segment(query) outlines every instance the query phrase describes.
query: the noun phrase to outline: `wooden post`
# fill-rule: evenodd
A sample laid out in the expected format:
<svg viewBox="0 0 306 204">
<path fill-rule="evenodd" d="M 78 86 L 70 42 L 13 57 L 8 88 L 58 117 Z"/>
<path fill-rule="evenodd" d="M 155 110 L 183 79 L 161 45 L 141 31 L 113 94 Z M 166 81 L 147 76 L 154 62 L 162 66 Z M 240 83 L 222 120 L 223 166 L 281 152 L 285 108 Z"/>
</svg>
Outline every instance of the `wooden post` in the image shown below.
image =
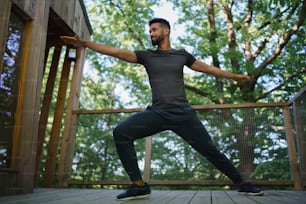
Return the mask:
<svg viewBox="0 0 306 204">
<path fill-rule="evenodd" d="M 304 128 L 306 125 L 305 117 L 303 109 L 303 101 L 305 101 L 306 91 L 306 86 L 304 86 L 290 101 L 290 106 L 291 104 L 293 108 L 293 112 L 294 120 L 296 137 L 297 143 L 297 149 L 299 160 L 301 174 L 302 180 L 302 185 L 305 186 L 306 184 L 306 171 L 305 173 L 306 165 L 306 136 Z"/>
<path fill-rule="evenodd" d="M 145 139 L 145 157 L 144 174 L 144 180 L 147 182 L 151 181 L 150 180 L 150 176 L 151 162 L 152 146 L 152 136 L 150 136 Z"/>
<path fill-rule="evenodd" d="M 42 186 L 45 187 L 52 187 L 55 173 L 56 163 L 56 158 L 57 156 L 60 133 L 62 125 L 62 119 L 64 111 L 64 108 L 67 90 L 67 85 L 68 85 L 70 69 L 71 65 L 71 61 L 68 58 L 69 50 L 67 47 L 66 51 L 62 74 L 60 82 L 60 86 L 58 92 L 57 101 L 54 116 L 53 123 L 50 135 L 50 140 L 48 146 L 48 150 L 45 167 L 45 171 L 43 177 L 43 181 Z"/>
<path fill-rule="evenodd" d="M 293 129 L 291 121 L 289 105 L 283 107 L 284 120 L 285 126 L 286 135 L 288 146 L 289 160 L 291 168 L 293 178 L 294 182 L 294 189 L 297 190 L 301 190 L 303 189 L 299 167 L 297 162 L 297 158 L 295 142 L 293 133 Z"/>
<path fill-rule="evenodd" d="M 77 114 L 73 114 L 73 110 L 78 109 L 79 100 L 83 70 L 85 59 L 85 48 L 81 47 L 77 49 L 77 58 L 76 63 L 74 69 L 70 91 L 69 101 L 68 102 L 65 121 L 64 124 L 64 130 L 62 142 L 61 147 L 60 158 L 58 172 L 58 187 L 67 187 L 70 177 L 73 159 L 74 153 L 75 139 L 77 124 Z"/>
<path fill-rule="evenodd" d="M 45 49 L 47 29 L 47 24 L 49 9 L 47 9 L 45 1 L 38 1 L 33 8 L 35 12 L 33 18 L 34 20 L 26 23 L 24 38 L 22 46 L 21 71 L 19 80 L 18 100 L 16 112 L 12 156 L 13 154 L 12 165 L 13 168 L 18 168 L 18 176 L 17 180 L 18 184 L 14 187 L 19 191 L 16 193 L 27 193 L 32 192 L 34 187 L 35 173 L 36 147 L 39 112 L 40 105 L 39 105 L 41 85 L 40 80 L 43 75 L 43 61 L 45 53 Z"/>
<path fill-rule="evenodd" d="M 55 47 L 51 64 L 47 83 L 42 106 L 41 111 L 39 122 L 38 135 L 37 147 L 36 164 L 36 171 L 35 180 L 37 181 L 40 171 L 40 163 L 42 154 L 43 146 L 45 139 L 45 133 L 49 115 L 51 100 L 52 102 L 52 96 L 53 94 L 56 77 L 57 72 L 58 70 L 58 66 L 60 58 L 61 51 L 61 47 L 57 46 L 58 47 Z"/>
<path fill-rule="evenodd" d="M 296 135 L 297 145 L 297 150 L 299 157 L 300 163 L 299 161 L 301 174 L 303 185 L 303 186 L 306 185 L 306 140 L 306 136 L 304 133 L 304 128 L 306 125 L 306 123 L 303 118 L 302 114 L 304 113 L 302 109 L 302 107 L 301 100 L 297 99 L 292 103 L 293 105 L 294 116 L 295 126 Z"/>
</svg>

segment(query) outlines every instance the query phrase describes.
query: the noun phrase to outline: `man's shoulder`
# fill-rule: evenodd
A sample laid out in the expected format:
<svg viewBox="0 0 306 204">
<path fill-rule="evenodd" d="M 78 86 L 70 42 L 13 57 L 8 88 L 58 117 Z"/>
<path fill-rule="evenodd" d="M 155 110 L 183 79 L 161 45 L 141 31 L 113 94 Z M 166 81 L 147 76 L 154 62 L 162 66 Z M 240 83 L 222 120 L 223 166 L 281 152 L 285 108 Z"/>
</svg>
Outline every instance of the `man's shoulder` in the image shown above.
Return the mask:
<svg viewBox="0 0 306 204">
<path fill-rule="evenodd" d="M 187 52 L 185 48 L 176 48 L 175 50 L 179 52 Z"/>
<path fill-rule="evenodd" d="M 176 50 L 175 48 L 176 52 L 183 53 L 189 53 L 185 50 L 187 49 L 181 48 L 177 49 Z"/>
</svg>

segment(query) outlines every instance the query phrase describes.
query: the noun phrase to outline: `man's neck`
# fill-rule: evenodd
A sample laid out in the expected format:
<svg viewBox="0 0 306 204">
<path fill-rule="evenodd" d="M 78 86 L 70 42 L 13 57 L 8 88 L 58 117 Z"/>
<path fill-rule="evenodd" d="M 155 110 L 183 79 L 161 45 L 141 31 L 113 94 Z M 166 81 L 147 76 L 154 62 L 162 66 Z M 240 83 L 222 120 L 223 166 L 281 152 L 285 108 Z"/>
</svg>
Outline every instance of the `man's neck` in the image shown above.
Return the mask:
<svg viewBox="0 0 306 204">
<path fill-rule="evenodd" d="M 158 47 L 157 51 L 158 50 L 164 51 L 171 50 L 172 49 L 171 45 L 170 47 Z"/>
<path fill-rule="evenodd" d="M 161 42 L 158 46 L 158 50 L 162 50 L 166 51 L 167 50 L 171 50 L 172 49 L 171 45 L 169 41 L 165 41 Z"/>
</svg>

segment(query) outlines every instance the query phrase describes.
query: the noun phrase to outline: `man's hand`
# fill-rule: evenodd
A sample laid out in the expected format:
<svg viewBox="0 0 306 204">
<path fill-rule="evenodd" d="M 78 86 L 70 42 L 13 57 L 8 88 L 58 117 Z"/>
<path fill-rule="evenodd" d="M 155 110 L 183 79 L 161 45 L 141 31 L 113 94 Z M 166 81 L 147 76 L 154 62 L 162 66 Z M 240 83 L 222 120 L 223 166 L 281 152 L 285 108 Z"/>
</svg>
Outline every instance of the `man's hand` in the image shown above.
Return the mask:
<svg viewBox="0 0 306 204">
<path fill-rule="evenodd" d="M 66 44 L 72 45 L 76 47 L 82 47 L 84 46 L 83 42 L 79 37 L 75 36 L 74 37 L 68 36 L 60 36 L 60 37 L 64 42 Z"/>
<path fill-rule="evenodd" d="M 234 80 L 240 83 L 245 83 L 251 80 L 251 77 L 247 75 L 244 75 L 236 74 L 235 78 L 233 78 Z"/>
</svg>

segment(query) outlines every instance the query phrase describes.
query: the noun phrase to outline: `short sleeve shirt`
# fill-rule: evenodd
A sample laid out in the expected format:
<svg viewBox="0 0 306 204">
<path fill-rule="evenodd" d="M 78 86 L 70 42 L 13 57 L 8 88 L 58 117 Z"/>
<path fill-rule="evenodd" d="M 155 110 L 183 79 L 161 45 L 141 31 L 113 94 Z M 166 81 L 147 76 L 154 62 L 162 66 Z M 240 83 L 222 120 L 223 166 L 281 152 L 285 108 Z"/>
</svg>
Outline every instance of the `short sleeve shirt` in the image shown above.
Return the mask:
<svg viewBox="0 0 306 204">
<path fill-rule="evenodd" d="M 137 58 L 137 63 L 144 65 L 145 68 L 148 75 L 151 88 L 152 92 L 152 105 L 160 107 L 173 107 L 189 105 L 186 95 L 185 90 L 183 73 L 183 69 L 185 65 L 189 67 L 197 60 L 192 55 L 183 49 L 177 50 L 172 49 L 167 51 L 155 50 L 135 51 Z"/>
</svg>

